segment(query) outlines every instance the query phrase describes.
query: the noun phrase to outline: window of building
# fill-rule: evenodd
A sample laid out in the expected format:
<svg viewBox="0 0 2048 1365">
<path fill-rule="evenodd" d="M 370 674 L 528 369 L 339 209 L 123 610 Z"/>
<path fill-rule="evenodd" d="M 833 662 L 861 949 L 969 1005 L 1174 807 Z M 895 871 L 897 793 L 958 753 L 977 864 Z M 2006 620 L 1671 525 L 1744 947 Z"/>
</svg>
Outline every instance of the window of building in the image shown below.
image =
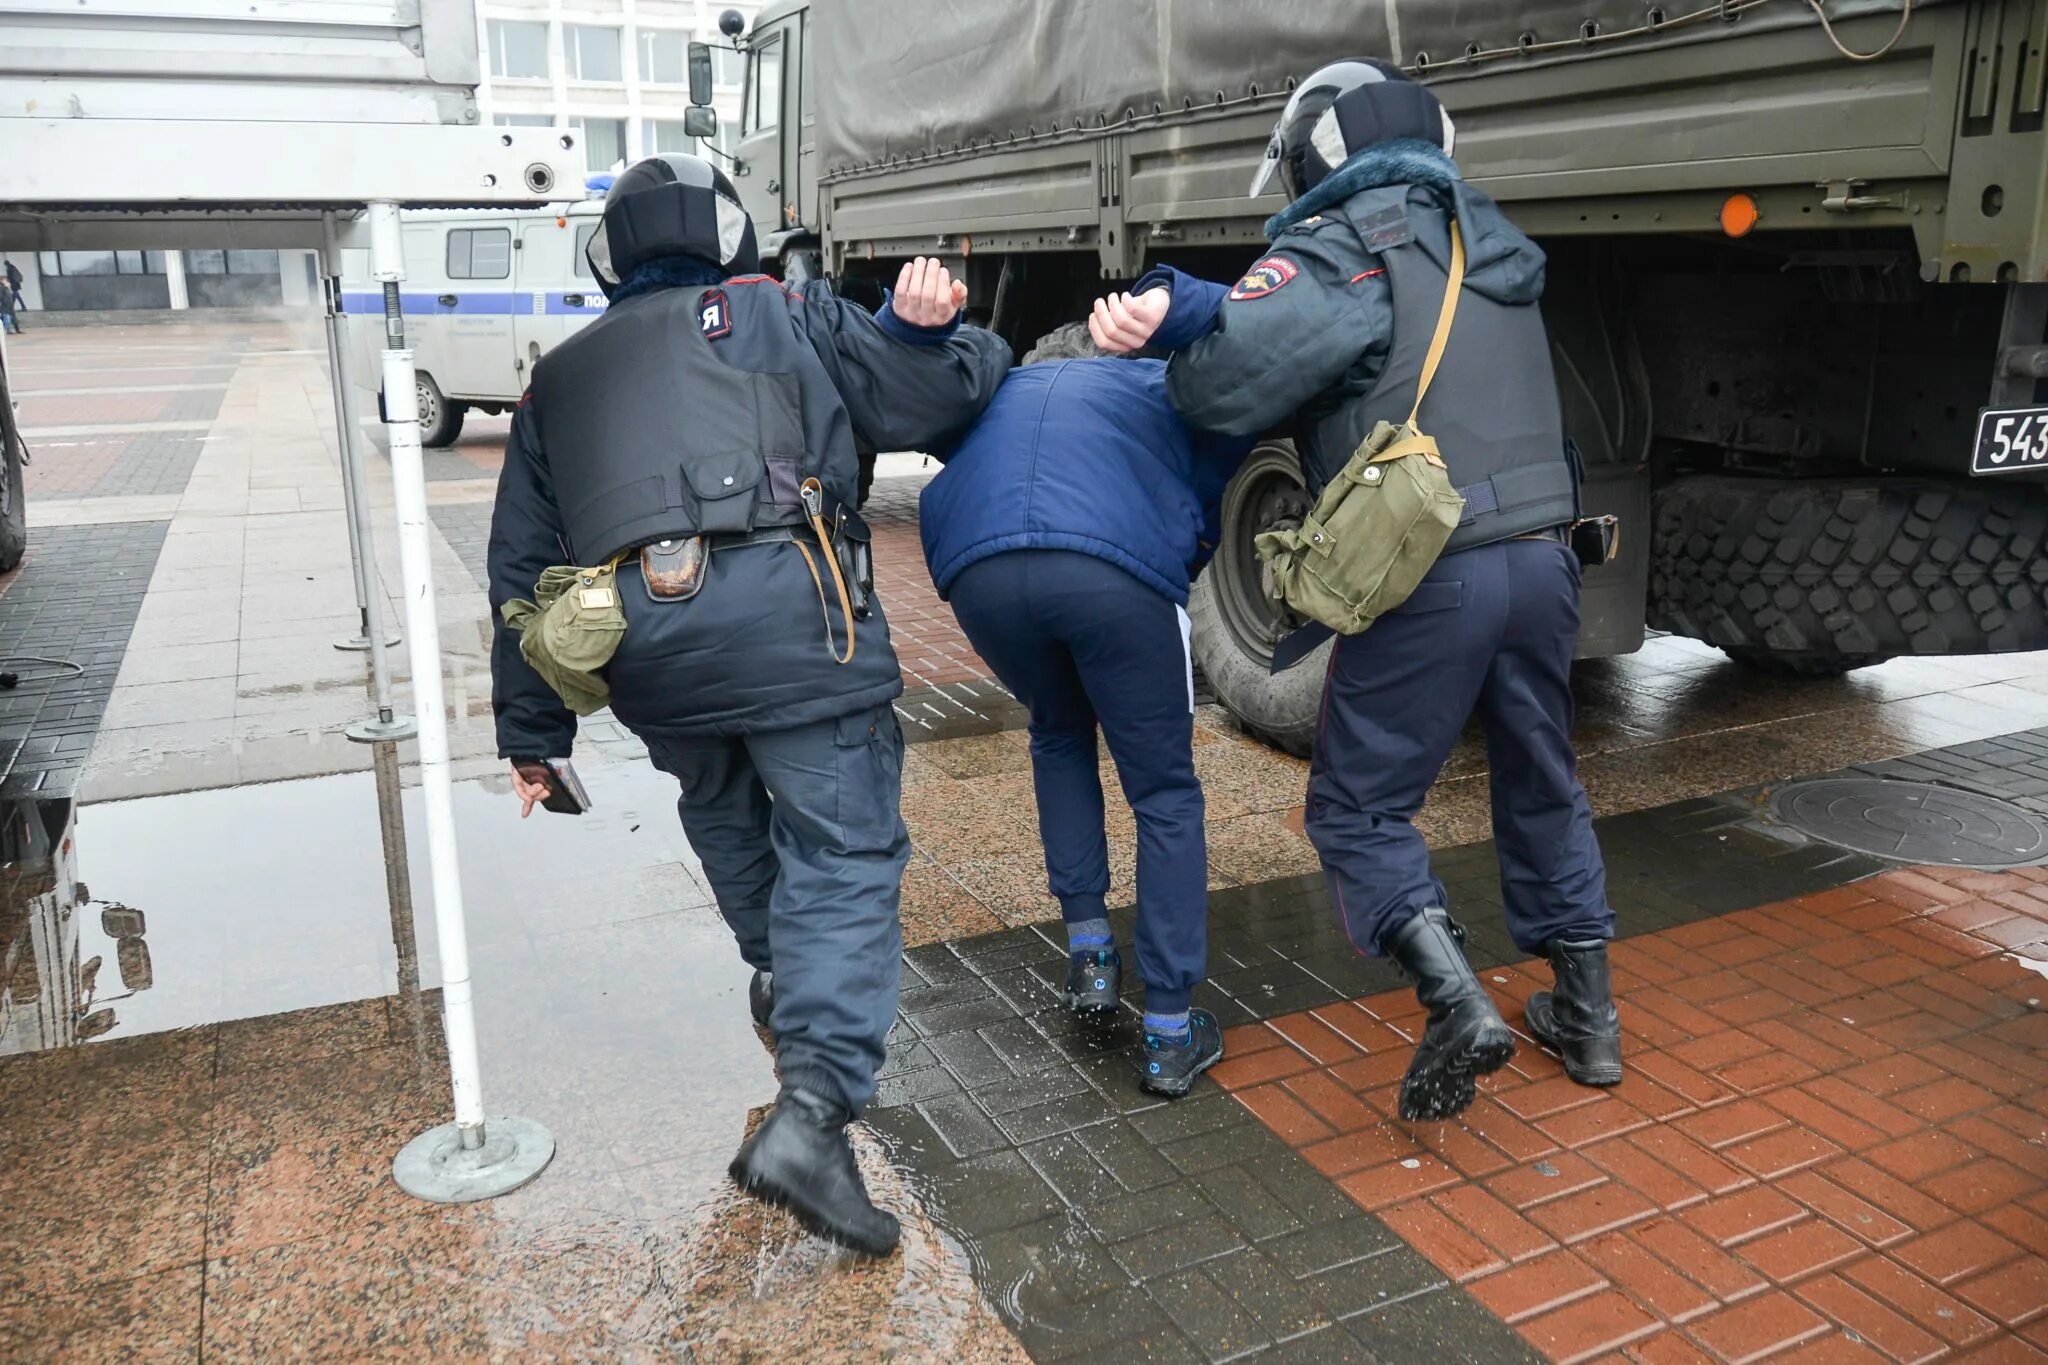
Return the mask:
<svg viewBox="0 0 2048 1365">
<path fill-rule="evenodd" d="M 600 223 L 594 220 L 579 225 L 576 230 L 573 263 L 573 272 L 578 278 L 589 279 L 593 278 L 587 257 L 587 249 L 590 241 Z"/>
<path fill-rule="evenodd" d="M 624 160 L 626 155 L 626 121 L 622 119 L 578 118 L 572 122 L 582 133 L 586 156 L 586 168 L 592 172 L 601 172 Z"/>
<path fill-rule="evenodd" d="M 623 80 L 620 50 L 620 30 L 614 28 L 564 24 L 563 35 L 565 60 L 569 77 L 574 81 L 616 83 Z"/>
<path fill-rule="evenodd" d="M 753 79 L 748 95 L 745 125 L 745 132 L 756 132 L 775 128 L 778 122 L 781 92 L 782 46 L 779 37 L 754 50 L 752 55 Z"/>
<path fill-rule="evenodd" d="M 452 279 L 504 279 L 510 276 L 511 236 L 508 228 L 450 229 L 447 244 L 447 275 Z"/>
<path fill-rule="evenodd" d="M 687 83 L 686 36 L 681 30 L 643 30 L 638 33 L 639 57 L 639 75 L 642 82 L 655 84 L 682 85 Z"/>
<path fill-rule="evenodd" d="M 275 275 L 279 273 L 277 253 L 273 250 L 243 251 L 235 250 L 225 251 L 213 250 L 209 251 L 188 251 L 185 256 L 185 268 L 189 274 L 202 274 Z"/>
<path fill-rule="evenodd" d="M 521 127 L 553 127 L 553 116 L 545 114 L 501 114 L 494 115 L 493 122 L 498 126 Z"/>
<path fill-rule="evenodd" d="M 543 22 L 490 19 L 488 23 L 491 71 L 494 77 L 521 79 L 547 79 L 549 75 L 547 25 Z"/>
<path fill-rule="evenodd" d="M 740 53 L 728 47 L 712 46 L 714 86 L 721 88 L 738 88 L 743 82 L 744 64 Z"/>
<path fill-rule="evenodd" d="M 38 253 L 38 263 L 42 274 L 50 277 L 70 277 L 124 275 L 162 275 L 165 269 L 163 253 L 158 251 L 64 251 Z"/>
<path fill-rule="evenodd" d="M 642 156 L 648 156 L 673 152 L 695 154 L 694 140 L 685 133 L 685 125 L 679 120 L 662 120 L 650 119 L 643 123 Z"/>
</svg>

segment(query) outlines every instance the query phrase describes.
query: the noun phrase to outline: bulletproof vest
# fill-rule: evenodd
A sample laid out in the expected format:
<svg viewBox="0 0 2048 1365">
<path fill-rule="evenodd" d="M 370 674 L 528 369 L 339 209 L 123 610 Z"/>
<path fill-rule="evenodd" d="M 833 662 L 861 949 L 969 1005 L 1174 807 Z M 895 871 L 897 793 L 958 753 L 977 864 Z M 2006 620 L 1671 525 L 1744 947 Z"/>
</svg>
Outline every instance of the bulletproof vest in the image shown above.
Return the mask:
<svg viewBox="0 0 2048 1365">
<path fill-rule="evenodd" d="M 809 349 L 797 335 L 779 287 L 682 286 L 632 297 L 550 352 L 532 379 L 550 470 L 574 563 L 595 566 L 617 553 L 659 539 L 746 532 L 803 521 L 799 489 L 804 478 L 823 475 L 806 448 L 799 374 Z M 827 478 L 828 505 L 852 495 Z"/>
<path fill-rule="evenodd" d="M 1447 349 L 1420 409 L 1416 425 L 1436 439 L 1451 481 L 1466 500 L 1465 514 L 1443 552 L 1450 553 L 1569 522 L 1577 515 L 1577 477 L 1566 448 L 1549 342 L 1538 305 L 1502 304 L 1469 287 L 1461 293 Z M 1382 369 L 1366 394 L 1338 403 L 1313 424 L 1308 474 L 1319 491 L 1380 421 L 1402 424 L 1410 412 L 1442 303 L 1448 273 L 1415 243 L 1423 235 L 1439 245 L 1449 241 L 1448 219 L 1441 208 L 1407 202 L 1407 186 L 1394 186 L 1354 198 L 1346 213 L 1389 274 L 1394 310 L 1391 347 Z"/>
</svg>

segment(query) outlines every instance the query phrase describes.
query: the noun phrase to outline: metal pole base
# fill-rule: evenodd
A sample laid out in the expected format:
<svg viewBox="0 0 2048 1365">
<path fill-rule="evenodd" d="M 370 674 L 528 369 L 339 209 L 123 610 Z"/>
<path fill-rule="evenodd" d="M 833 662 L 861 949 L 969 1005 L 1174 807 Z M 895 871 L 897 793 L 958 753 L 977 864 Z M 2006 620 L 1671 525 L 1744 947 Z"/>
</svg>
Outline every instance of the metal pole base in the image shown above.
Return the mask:
<svg viewBox="0 0 2048 1365">
<path fill-rule="evenodd" d="M 339 651 L 352 652 L 367 652 L 372 648 L 372 641 L 365 635 L 334 641 L 333 647 Z M 395 633 L 385 640 L 386 647 L 396 647 L 401 641 L 401 636 Z"/>
<path fill-rule="evenodd" d="M 479 1149 L 465 1150 L 458 1125 L 450 1123 L 429 1130 L 405 1146 L 393 1161 L 392 1174 L 399 1187 L 415 1197 L 438 1203 L 465 1203 L 491 1198 L 517 1190 L 537 1178 L 551 1161 L 557 1147 L 551 1133 L 537 1121 L 516 1117 L 495 1117 L 485 1124 L 485 1144 Z"/>
<path fill-rule="evenodd" d="M 357 722 L 346 729 L 346 737 L 354 742 L 370 744 L 393 742 L 414 737 L 418 731 L 415 719 L 408 716 L 395 716 L 387 722 L 374 717 Z"/>
</svg>

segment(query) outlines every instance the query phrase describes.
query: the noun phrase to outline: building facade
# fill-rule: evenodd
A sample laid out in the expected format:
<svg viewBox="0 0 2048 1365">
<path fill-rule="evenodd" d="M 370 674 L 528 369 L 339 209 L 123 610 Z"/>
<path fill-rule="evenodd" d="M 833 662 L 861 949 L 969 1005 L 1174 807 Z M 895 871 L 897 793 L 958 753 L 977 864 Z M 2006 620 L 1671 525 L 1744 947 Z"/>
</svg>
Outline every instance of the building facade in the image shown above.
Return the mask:
<svg viewBox="0 0 2048 1365">
<path fill-rule="evenodd" d="M 676 151 L 730 154 L 738 140 L 742 65 L 718 29 L 718 16 L 734 8 L 751 24 L 755 5 L 705 0 L 481 0 L 478 11 L 486 80 L 478 95 L 484 116 L 496 124 L 563 127 L 579 132 L 590 173 L 604 172 L 655 153 Z M 694 40 L 714 44 L 714 107 L 720 118 L 719 136 L 707 152 L 682 132 L 688 100 L 687 45 Z"/>
</svg>

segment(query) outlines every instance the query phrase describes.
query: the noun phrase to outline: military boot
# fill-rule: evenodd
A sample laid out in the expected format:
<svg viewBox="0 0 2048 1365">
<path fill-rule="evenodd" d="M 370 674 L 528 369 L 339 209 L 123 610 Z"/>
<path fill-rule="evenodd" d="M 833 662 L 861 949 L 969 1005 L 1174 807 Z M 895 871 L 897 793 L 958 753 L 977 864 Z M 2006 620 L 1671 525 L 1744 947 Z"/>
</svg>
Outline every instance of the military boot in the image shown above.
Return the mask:
<svg viewBox="0 0 2048 1365">
<path fill-rule="evenodd" d="M 1561 1055 L 1568 1076 L 1577 1083 L 1590 1086 L 1612 1086 L 1622 1081 L 1622 1066 L 1618 1014 L 1614 1004 L 1606 941 L 1553 939 L 1545 945 L 1555 975 L 1555 990 L 1534 993 L 1527 1002 L 1525 1019 L 1531 1036 Z"/>
<path fill-rule="evenodd" d="M 1418 998 L 1429 1010 L 1426 1028 L 1405 1077 L 1399 1097 L 1400 1117 L 1413 1121 L 1451 1118 L 1469 1106 L 1476 1096 L 1476 1076 L 1500 1069 L 1514 1053 L 1513 1035 L 1478 982 L 1461 950 L 1463 931 L 1443 908 L 1422 910 L 1395 931 L 1382 946 L 1416 985 Z"/>
<path fill-rule="evenodd" d="M 831 1242 L 868 1256 L 883 1257 L 895 1249 L 901 1236 L 898 1219 L 872 1205 L 844 1128 L 852 1116 L 842 1107 L 805 1089 L 784 1088 L 772 1112 L 742 1147 L 728 1170 L 732 1179 L 745 1192 L 792 1213 L 807 1230 Z"/>
<path fill-rule="evenodd" d="M 765 1030 L 769 1030 L 774 1004 L 774 997 L 771 973 L 756 970 L 748 987 L 748 1002 L 751 1015 L 756 1025 Z"/>
</svg>

